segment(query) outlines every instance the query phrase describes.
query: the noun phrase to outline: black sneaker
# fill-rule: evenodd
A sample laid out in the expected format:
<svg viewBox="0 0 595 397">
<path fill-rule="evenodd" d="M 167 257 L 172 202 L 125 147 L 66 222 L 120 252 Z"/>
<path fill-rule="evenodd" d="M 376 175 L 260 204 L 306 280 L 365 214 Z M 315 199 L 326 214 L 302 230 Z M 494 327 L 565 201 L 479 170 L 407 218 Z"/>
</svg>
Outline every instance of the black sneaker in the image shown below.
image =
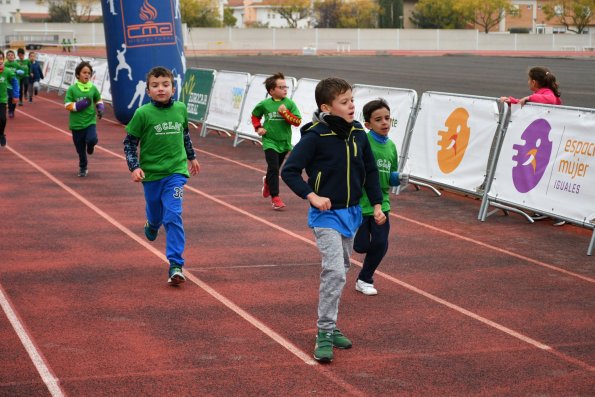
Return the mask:
<svg viewBox="0 0 595 397">
<path fill-rule="evenodd" d="M 147 220 L 144 227 L 144 232 L 146 237 L 149 241 L 153 241 L 157 238 L 158 234 L 158 229 L 152 228 Z"/>
<path fill-rule="evenodd" d="M 174 285 L 178 285 L 185 282 L 186 280 L 181 267 L 173 266 L 169 268 L 169 274 L 168 283 Z"/>
<path fill-rule="evenodd" d="M 0 135 L 0 146 L 4 147 L 6 144 L 6 136 L 4 135 Z"/>
<path fill-rule="evenodd" d="M 85 177 L 88 175 L 88 171 L 87 168 L 80 168 L 79 171 L 78 176 L 81 177 Z"/>
</svg>

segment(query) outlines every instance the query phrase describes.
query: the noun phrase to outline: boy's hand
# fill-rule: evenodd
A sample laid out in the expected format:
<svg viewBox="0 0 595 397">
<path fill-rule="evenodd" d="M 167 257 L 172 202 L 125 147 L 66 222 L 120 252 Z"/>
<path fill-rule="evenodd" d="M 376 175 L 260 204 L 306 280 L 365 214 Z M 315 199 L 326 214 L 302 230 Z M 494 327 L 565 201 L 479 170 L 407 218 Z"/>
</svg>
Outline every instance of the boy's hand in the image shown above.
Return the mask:
<svg viewBox="0 0 595 397">
<path fill-rule="evenodd" d="M 12 102 L 14 104 L 18 104 L 19 100 L 18 97 L 13 97 Z"/>
<path fill-rule="evenodd" d="M 325 197 L 321 197 L 316 194 L 313 192 L 307 195 L 307 199 L 309 200 L 310 204 L 321 211 L 323 211 L 331 209 L 331 202 L 329 198 Z"/>
<path fill-rule="evenodd" d="M 280 113 L 280 114 L 286 111 L 287 111 L 287 109 L 285 105 L 283 104 L 281 104 L 278 109 L 278 113 Z"/>
<path fill-rule="evenodd" d="M 143 171 L 141 168 L 137 168 L 133 170 L 131 174 L 132 180 L 134 182 L 141 182 L 144 178 L 145 176 Z"/>
<path fill-rule="evenodd" d="M 504 96 L 499 98 L 499 101 L 503 103 L 510 103 L 510 99 L 511 98 L 507 97 Z"/>
<path fill-rule="evenodd" d="M 528 101 L 529 103 L 529 97 L 527 97 L 529 96 L 525 97 L 519 100 L 519 104 L 521 105 L 522 108 Z"/>
<path fill-rule="evenodd" d="M 189 160 L 189 170 L 191 175 L 194 176 L 199 174 L 200 172 L 200 166 L 198 161 L 196 160 L 198 159 L 192 159 L 194 160 Z"/>
<path fill-rule="evenodd" d="M 375 206 L 374 204 L 374 219 L 377 224 L 380 225 L 384 224 L 386 221 L 386 215 L 382 212 L 382 208 L 380 204 L 376 204 Z"/>
<path fill-rule="evenodd" d="M 267 131 L 262 127 L 259 127 L 256 131 L 259 136 L 261 136 L 265 135 Z"/>
<path fill-rule="evenodd" d="M 105 107 L 103 103 L 98 103 L 96 106 L 97 111 L 97 115 L 100 120 L 103 117 L 105 109 Z"/>
</svg>

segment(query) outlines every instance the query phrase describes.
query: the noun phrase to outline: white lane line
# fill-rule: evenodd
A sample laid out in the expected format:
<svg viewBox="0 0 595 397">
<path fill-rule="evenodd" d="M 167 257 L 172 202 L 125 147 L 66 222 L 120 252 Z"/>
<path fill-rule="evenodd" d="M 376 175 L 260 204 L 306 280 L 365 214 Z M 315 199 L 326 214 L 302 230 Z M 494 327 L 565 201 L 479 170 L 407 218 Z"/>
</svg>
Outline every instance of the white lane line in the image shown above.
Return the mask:
<svg viewBox="0 0 595 397">
<path fill-rule="evenodd" d="M 466 237 L 419 221 L 396 214 L 390 213 L 390 215 L 398 219 L 400 219 L 434 231 L 440 233 L 475 244 L 498 252 L 507 255 L 532 263 L 536 265 L 574 277 L 591 283 L 595 283 L 595 279 L 591 278 L 587 276 L 572 272 L 567 270 L 541 261 L 501 248 Z"/>
<path fill-rule="evenodd" d="M 25 329 L 23 325 L 8 299 L 1 285 L 0 286 L 0 304 L 8 319 L 38 372 L 52 396 L 57 397 L 61 397 L 65 396 L 59 384 L 59 380 L 54 376 L 48 364 Z"/>
<path fill-rule="evenodd" d="M 308 354 L 303 351 L 291 342 L 270 328 L 262 322 L 222 295 L 208 285 L 190 272 L 185 272 L 188 279 L 263 333 L 272 339 L 306 364 L 312 366 L 329 379 L 353 395 L 360 396 L 365 395 L 355 387 L 337 376 L 331 372 L 326 370 L 321 366 L 316 366 L 317 362 Z M 165 255 L 95 205 L 44 169 L 9 146 L 5 147 L 12 152 L 18 157 L 30 165 L 53 182 L 110 223 L 118 229 L 141 245 L 164 262 L 169 263 Z"/>
<path fill-rule="evenodd" d="M 550 352 L 554 355 L 566 361 L 592 371 L 594 367 L 582 361 L 573 358 L 555 350 L 551 347 L 511 329 L 481 316 L 470 311 L 427 292 L 396 278 L 382 272 L 377 272 L 378 275 L 411 291 L 421 295 L 433 301 L 489 326 L 542 350 Z M 315 242 L 291 231 L 241 209 L 225 202 L 215 197 L 186 184 L 186 188 L 212 201 L 257 221 L 291 236 L 313 246 L 317 246 Z M 416 221 L 410 220 L 414 222 L 437 231 L 442 231 L 432 226 Z M 480 243 L 468 238 L 451 233 L 455 236 L 471 242 Z M 351 262 L 361 267 L 362 263 L 352 258 Z M 124 158 L 124 157 L 114 153 L 117 157 Z M 216 157 L 224 159 L 221 155 Z M 210 154 L 209 152 L 201 151 L 204 153 Z"/>
</svg>

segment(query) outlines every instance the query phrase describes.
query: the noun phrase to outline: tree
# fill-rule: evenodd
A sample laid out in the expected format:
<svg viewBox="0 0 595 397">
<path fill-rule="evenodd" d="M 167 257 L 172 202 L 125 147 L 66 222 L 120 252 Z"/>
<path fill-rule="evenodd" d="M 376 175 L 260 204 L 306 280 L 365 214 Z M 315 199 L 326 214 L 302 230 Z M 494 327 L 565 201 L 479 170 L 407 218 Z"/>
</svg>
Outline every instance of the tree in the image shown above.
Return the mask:
<svg viewBox="0 0 595 397">
<path fill-rule="evenodd" d="M 182 20 L 184 22 L 190 27 L 220 27 L 222 24 L 218 9 L 211 0 L 180 0 L 180 8 Z"/>
<path fill-rule="evenodd" d="M 456 0 L 454 6 L 455 10 L 466 17 L 469 22 L 482 27 L 485 33 L 489 32 L 491 28 L 498 25 L 507 13 L 513 13 L 514 9 L 511 0 Z"/>
<path fill-rule="evenodd" d="M 340 7 L 340 15 L 337 27 L 344 28 L 373 28 L 377 27 L 379 7 L 375 0 L 354 0 L 350 1 L 344 1 Z"/>
<path fill-rule="evenodd" d="M 403 18 L 403 0 L 378 0 L 379 9 L 378 28 L 403 28 L 402 24 Z"/>
<path fill-rule="evenodd" d="M 317 0 L 314 5 L 315 13 L 317 16 L 317 27 L 322 28 L 337 28 L 340 15 L 340 0 Z"/>
<path fill-rule="evenodd" d="M 49 22 L 89 22 L 91 19 L 91 12 L 94 5 L 99 3 L 100 0 L 36 0 L 36 3 L 40 5 L 48 5 Z"/>
<path fill-rule="evenodd" d="M 460 29 L 465 28 L 468 18 L 459 11 L 454 9 L 454 5 L 457 0 L 420 0 L 414 8 L 409 19 L 413 24 L 422 29 Z"/>
<path fill-rule="evenodd" d="M 298 22 L 303 19 L 308 17 L 310 13 L 310 0 L 287 0 L 289 1 L 282 2 L 276 10 L 279 15 L 287 21 L 289 28 L 297 28 Z"/>
<path fill-rule="evenodd" d="M 595 11 L 595 0 L 557 0 L 553 1 L 550 1 L 543 6 L 543 11 L 548 19 L 553 19 L 558 23 L 566 27 L 566 30 L 577 33 L 583 33 L 594 17 Z"/>
<path fill-rule="evenodd" d="M 233 27 L 235 26 L 237 22 L 237 18 L 233 16 L 233 11 L 230 7 L 225 7 L 224 10 L 223 25 L 227 27 Z"/>
</svg>

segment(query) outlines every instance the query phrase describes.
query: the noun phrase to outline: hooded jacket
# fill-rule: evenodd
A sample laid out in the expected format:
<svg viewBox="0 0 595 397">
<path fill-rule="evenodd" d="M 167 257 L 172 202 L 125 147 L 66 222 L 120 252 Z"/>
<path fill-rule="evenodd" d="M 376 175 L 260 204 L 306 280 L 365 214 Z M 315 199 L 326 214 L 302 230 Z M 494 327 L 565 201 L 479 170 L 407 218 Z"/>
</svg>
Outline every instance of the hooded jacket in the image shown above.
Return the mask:
<svg viewBox="0 0 595 397">
<path fill-rule="evenodd" d="M 292 151 L 283 168 L 281 175 L 283 180 L 293 192 L 304 199 L 312 192 L 323 197 L 328 197 L 331 201 L 332 209 L 340 209 L 358 205 L 362 194 L 362 186 L 364 186 L 372 205 L 382 203 L 382 194 L 379 183 L 379 175 L 373 154 L 364 129 L 359 122 L 354 121 L 350 131 L 343 133 L 334 132 L 325 120 L 328 114 L 322 113 L 315 113 L 312 121 L 301 128 L 302 137 Z M 305 169 L 308 178 L 307 182 L 303 180 L 301 173 Z"/>
</svg>

